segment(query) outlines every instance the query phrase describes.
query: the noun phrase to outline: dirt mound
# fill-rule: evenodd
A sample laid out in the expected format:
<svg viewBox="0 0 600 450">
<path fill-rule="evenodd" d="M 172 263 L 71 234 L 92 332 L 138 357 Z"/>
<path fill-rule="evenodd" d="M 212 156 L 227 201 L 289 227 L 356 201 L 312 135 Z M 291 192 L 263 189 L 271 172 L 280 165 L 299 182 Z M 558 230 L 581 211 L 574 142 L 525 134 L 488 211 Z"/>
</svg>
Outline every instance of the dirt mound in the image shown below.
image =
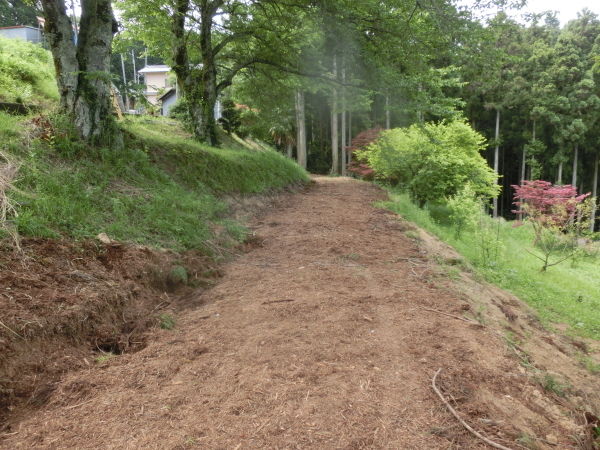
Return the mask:
<svg viewBox="0 0 600 450">
<path fill-rule="evenodd" d="M 168 313 L 174 299 L 198 289 L 191 289 L 185 284 L 213 284 L 205 275 L 212 273 L 209 261 L 205 256 L 190 253 L 183 255 L 170 252 L 156 252 L 146 248 L 130 247 L 118 243 L 104 244 L 99 241 L 74 242 L 46 240 L 25 240 L 21 254 L 5 249 L 0 272 L 0 396 L 0 420 L 6 420 L 6 413 L 22 406 L 39 407 L 49 399 L 60 376 L 67 372 L 93 366 L 95 357 L 138 351 L 146 346 L 146 329 L 160 323 L 159 315 Z M 189 271 L 190 283 L 174 278 L 173 273 L 180 273 L 184 266 Z"/>
<path fill-rule="evenodd" d="M 593 351 L 593 343 L 575 342 L 542 328 L 534 313 L 510 294 L 475 281 L 458 255 L 446 252 L 445 246 L 389 212 L 372 207 L 371 203 L 386 196 L 377 186 L 344 178 L 316 178 L 316 183 L 306 191 L 288 199 L 288 205 L 266 215 L 255 226 L 248 253 L 224 267 L 225 275 L 214 288 L 187 294 L 195 307 L 181 314 L 175 330 L 152 330 L 146 347 L 133 354 L 123 354 L 89 366 L 74 354 L 82 369 L 65 374 L 47 395 L 47 404 L 37 412 L 14 419 L 5 428 L 0 448 L 115 448 L 182 449 L 195 446 L 208 449 L 414 449 L 483 448 L 488 446 L 447 411 L 453 407 L 458 417 L 487 439 L 507 448 L 593 448 L 593 434 L 600 399 L 597 388 L 598 377 L 586 372 L 577 359 L 582 346 Z M 432 376 L 441 369 L 435 381 L 443 400 L 432 389 Z"/>
</svg>

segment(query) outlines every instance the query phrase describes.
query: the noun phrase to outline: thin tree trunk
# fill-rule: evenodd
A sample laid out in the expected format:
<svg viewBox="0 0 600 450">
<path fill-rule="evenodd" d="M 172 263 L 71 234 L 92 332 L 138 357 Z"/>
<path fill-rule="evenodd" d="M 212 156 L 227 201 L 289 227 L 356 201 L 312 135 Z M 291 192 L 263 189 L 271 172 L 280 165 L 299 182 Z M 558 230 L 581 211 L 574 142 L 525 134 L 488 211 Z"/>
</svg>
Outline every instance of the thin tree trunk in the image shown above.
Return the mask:
<svg viewBox="0 0 600 450">
<path fill-rule="evenodd" d="M 559 162 L 557 180 L 557 184 L 562 184 L 562 178 L 563 166 L 563 162 L 561 161 Z"/>
<path fill-rule="evenodd" d="M 305 105 L 304 92 L 298 87 L 296 94 L 296 103 L 297 137 L 297 162 L 301 167 L 306 168 L 307 166 L 307 157 L 306 134 Z"/>
<path fill-rule="evenodd" d="M 388 94 L 385 99 L 386 105 L 386 129 L 389 130 L 391 129 L 391 116 L 389 107 L 390 103 L 390 98 Z"/>
<path fill-rule="evenodd" d="M 134 81 L 137 85 L 138 81 L 138 75 L 136 70 L 136 66 L 135 59 L 134 51 L 132 48 L 131 52 L 132 56 L 133 72 Z"/>
<path fill-rule="evenodd" d="M 342 92 L 341 118 L 341 173 L 343 177 L 347 175 L 346 164 L 347 166 L 346 157 L 346 113 L 345 109 L 346 105 L 346 100 L 345 89 L 343 89 Z M 342 67 L 342 84 L 345 85 L 346 72 L 345 67 Z M 342 64 L 343 66 L 345 61 L 342 57 Z"/>
<path fill-rule="evenodd" d="M 519 185 L 523 185 L 525 179 L 526 165 L 526 147 L 524 144 L 522 154 L 522 161 L 520 178 Z M 519 198 L 520 205 L 518 210 L 522 210 L 522 206 L 523 198 Z M 518 221 L 522 221 L 523 217 L 523 213 L 519 213 L 518 216 Z"/>
<path fill-rule="evenodd" d="M 291 140 L 288 140 L 286 143 L 286 149 L 287 157 L 290 159 L 292 159 L 293 155 L 293 144 Z"/>
<path fill-rule="evenodd" d="M 495 136 L 496 144 L 494 155 L 494 170 L 498 176 L 499 174 L 499 147 L 498 143 L 499 137 L 500 113 L 500 109 L 497 109 L 496 120 Z M 493 217 L 496 218 L 498 217 L 498 198 L 494 196 L 493 203 Z M 498 178 L 495 179 L 495 185 L 498 185 Z"/>
<path fill-rule="evenodd" d="M 334 84 L 332 95 L 332 120 L 331 126 L 332 158 L 332 168 L 331 172 L 333 176 L 339 174 L 339 152 L 338 129 L 338 119 L 337 110 L 338 106 L 337 103 L 338 99 L 337 98 L 338 94 L 337 89 Z M 334 79 L 337 79 L 337 55 L 334 55 L 333 60 L 333 75 Z"/>
<path fill-rule="evenodd" d="M 351 111 L 348 111 L 348 147 L 352 147 L 352 115 Z M 352 154 L 351 152 L 347 152 L 347 160 L 349 165 L 352 161 Z"/>
<path fill-rule="evenodd" d="M 46 20 L 45 29 L 55 63 L 57 83 L 60 96 L 60 108 L 62 112 L 72 117 L 74 125 L 80 137 L 93 143 L 107 143 L 114 146 L 122 146 L 122 137 L 112 118 L 113 105 L 109 79 L 111 47 L 114 34 L 118 31 L 110 0 L 82 0 L 80 27 L 76 46 L 74 40 L 72 22 L 67 12 L 64 1 L 50 0 L 42 0 L 42 6 Z M 90 76 L 90 74 L 104 74 L 107 76 Z"/>
<path fill-rule="evenodd" d="M 421 110 L 419 109 L 417 112 L 417 117 L 419 121 L 423 121 L 423 114 Z M 423 88 L 422 83 L 418 83 L 418 92 L 422 92 Z M 420 97 L 419 100 L 420 102 Z"/>
<path fill-rule="evenodd" d="M 597 192 L 598 176 L 599 156 L 600 155 L 596 154 L 594 165 L 593 187 L 592 192 L 592 197 L 594 198 L 594 202 L 590 218 L 590 232 L 594 232 L 595 224 L 595 220 L 597 200 Z"/>
<path fill-rule="evenodd" d="M 578 152 L 578 143 L 575 143 L 574 150 L 573 168 L 572 181 L 571 185 L 576 188 L 577 178 L 577 172 Z"/>
</svg>

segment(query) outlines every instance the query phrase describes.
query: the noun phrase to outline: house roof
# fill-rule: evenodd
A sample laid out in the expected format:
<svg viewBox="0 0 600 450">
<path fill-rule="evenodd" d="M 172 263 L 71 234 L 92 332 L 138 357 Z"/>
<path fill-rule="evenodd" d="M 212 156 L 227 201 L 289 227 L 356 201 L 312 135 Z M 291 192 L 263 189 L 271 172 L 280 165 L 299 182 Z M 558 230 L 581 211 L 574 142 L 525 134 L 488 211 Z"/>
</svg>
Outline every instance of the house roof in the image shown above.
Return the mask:
<svg viewBox="0 0 600 450">
<path fill-rule="evenodd" d="M 148 65 L 138 71 L 138 73 L 144 74 L 145 73 L 165 73 L 170 71 L 171 69 L 169 66 L 165 65 Z"/>
<path fill-rule="evenodd" d="M 38 28 L 26 25 L 21 25 L 23 26 L 14 26 L 4 27 L 0 27 L 0 29 L 12 29 L 27 28 L 35 30 L 38 30 Z"/>
<path fill-rule="evenodd" d="M 164 100 L 170 97 L 171 96 L 176 94 L 176 90 L 175 88 L 171 88 L 168 90 L 156 99 L 158 101 Z"/>
</svg>

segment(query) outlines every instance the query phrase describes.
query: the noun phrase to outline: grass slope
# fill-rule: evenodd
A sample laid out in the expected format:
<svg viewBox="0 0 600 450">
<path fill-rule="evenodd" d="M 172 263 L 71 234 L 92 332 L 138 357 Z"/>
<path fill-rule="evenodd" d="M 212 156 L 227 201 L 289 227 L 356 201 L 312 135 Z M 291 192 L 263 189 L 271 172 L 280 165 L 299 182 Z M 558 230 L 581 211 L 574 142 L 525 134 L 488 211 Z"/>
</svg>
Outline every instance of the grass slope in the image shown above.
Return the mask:
<svg viewBox="0 0 600 450">
<path fill-rule="evenodd" d="M 503 220 L 495 221 L 488 217 L 483 217 L 478 230 L 466 231 L 457 238 L 455 228 L 448 218 L 448 211 L 441 207 L 433 207 L 429 209 L 420 209 L 412 203 L 407 195 L 397 191 L 390 193 L 392 201 L 383 205 L 424 229 L 436 235 L 456 249 L 488 281 L 513 293 L 537 310 L 543 320 L 547 322 L 568 324 L 570 333 L 600 340 L 600 299 L 597 295 L 600 291 L 599 262 L 593 252 L 548 268 L 547 272 L 541 272 L 542 263 L 525 250 L 536 252 L 532 247 L 533 232 L 529 224 L 519 227 L 513 227 L 511 223 Z M 489 256 L 484 256 L 484 251 L 489 251 Z"/>
<path fill-rule="evenodd" d="M 58 100 L 58 93 L 54 73 L 54 66 L 50 52 L 37 45 L 18 39 L 9 39 L 0 35 L 0 102 L 7 102 L 44 104 Z"/>
<path fill-rule="evenodd" d="M 228 218 L 228 205 L 220 198 L 227 193 L 255 194 L 279 190 L 292 183 L 309 180 L 306 171 L 274 150 L 252 151 L 242 147 L 211 148 L 201 145 L 189 138 L 176 123 L 162 119 L 138 118 L 128 119 L 124 126 L 126 137 L 126 150 L 90 149 L 80 143 L 60 118 L 20 119 L 1 114 L 0 119 L 0 145 L 5 155 L 21 166 L 15 186 L 20 191 L 10 194 L 17 204 L 18 216 L 10 219 L 17 225 L 19 233 L 26 236 L 88 238 L 104 232 L 114 239 L 177 249 L 197 248 L 208 252 L 204 242 L 214 238 L 217 231 L 221 239 L 240 240 L 244 234 L 243 226 Z"/>
</svg>

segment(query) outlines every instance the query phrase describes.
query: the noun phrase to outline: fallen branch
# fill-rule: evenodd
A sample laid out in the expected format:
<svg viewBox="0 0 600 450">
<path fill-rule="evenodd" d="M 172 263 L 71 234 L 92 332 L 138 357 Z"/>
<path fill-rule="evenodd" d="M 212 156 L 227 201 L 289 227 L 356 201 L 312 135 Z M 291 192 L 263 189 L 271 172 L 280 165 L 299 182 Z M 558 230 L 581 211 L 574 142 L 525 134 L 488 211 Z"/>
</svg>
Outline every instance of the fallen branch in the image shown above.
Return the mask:
<svg viewBox="0 0 600 450">
<path fill-rule="evenodd" d="M 503 450 L 513 450 L 509 448 L 496 443 L 490 440 L 479 433 L 467 424 L 458 414 L 444 397 L 437 387 L 435 382 L 437 375 L 442 371 L 441 367 L 434 375 L 432 379 L 432 386 L 434 390 L 439 397 L 446 406 L 454 416 L 465 428 L 478 438 L 482 440 L 489 445 L 495 448 Z"/>
<path fill-rule="evenodd" d="M 428 308 L 423 307 L 419 307 L 419 308 L 424 310 L 433 312 L 463 321 L 464 321 L 472 325 L 483 326 L 485 326 L 484 325 L 478 322 L 471 320 L 458 316 L 453 315 L 436 310 Z"/>
<path fill-rule="evenodd" d="M 281 299 L 283 300 L 279 300 L 267 301 L 262 303 L 263 305 L 275 303 L 287 302 L 291 302 L 296 301 L 293 299 Z"/>
</svg>

